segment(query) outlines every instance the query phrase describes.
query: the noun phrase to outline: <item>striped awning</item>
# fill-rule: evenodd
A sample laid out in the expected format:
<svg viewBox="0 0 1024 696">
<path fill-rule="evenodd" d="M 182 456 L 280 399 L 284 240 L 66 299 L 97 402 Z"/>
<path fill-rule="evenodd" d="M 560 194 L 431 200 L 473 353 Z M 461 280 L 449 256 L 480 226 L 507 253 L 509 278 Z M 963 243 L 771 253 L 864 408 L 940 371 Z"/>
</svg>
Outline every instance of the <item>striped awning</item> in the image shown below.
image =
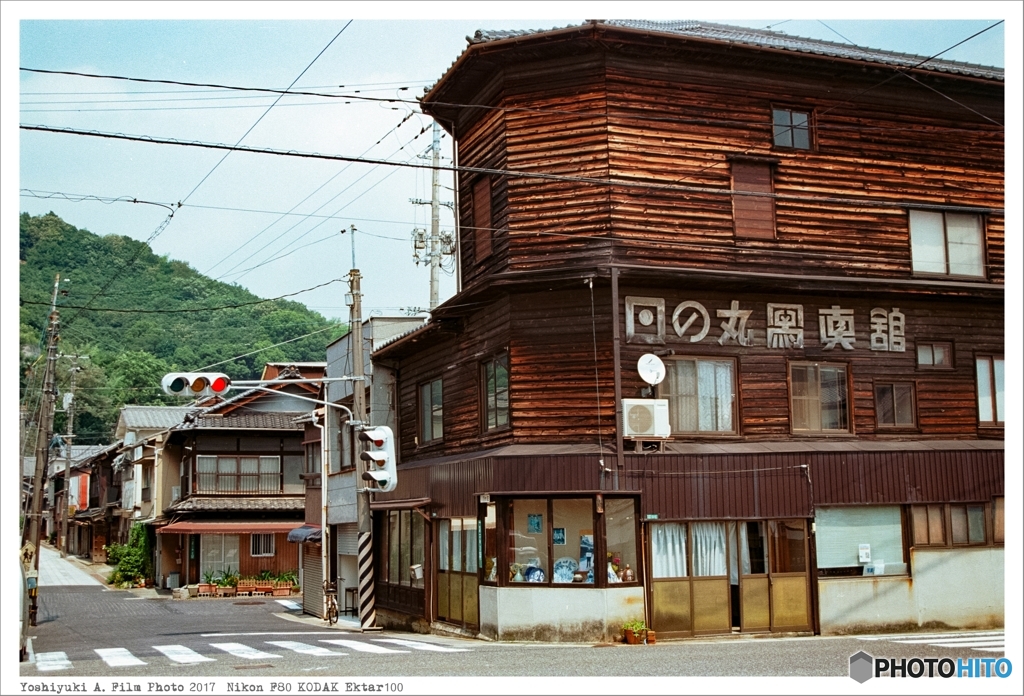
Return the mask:
<svg viewBox="0 0 1024 696">
<path fill-rule="evenodd" d="M 250 533 L 263 534 L 272 533 L 291 532 L 296 527 L 296 521 L 248 521 L 196 520 L 194 521 L 182 521 L 171 523 L 156 530 L 158 534 L 181 534 L 212 533 L 227 534 Z"/>
</svg>

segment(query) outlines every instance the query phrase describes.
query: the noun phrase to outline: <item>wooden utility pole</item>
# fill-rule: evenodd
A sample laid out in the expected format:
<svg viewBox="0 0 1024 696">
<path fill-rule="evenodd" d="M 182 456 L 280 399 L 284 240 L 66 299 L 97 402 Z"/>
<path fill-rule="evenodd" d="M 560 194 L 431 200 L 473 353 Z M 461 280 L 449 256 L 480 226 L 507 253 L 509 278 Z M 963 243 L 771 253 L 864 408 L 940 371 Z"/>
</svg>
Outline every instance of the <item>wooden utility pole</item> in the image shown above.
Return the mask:
<svg viewBox="0 0 1024 696">
<path fill-rule="evenodd" d="M 32 544 L 31 550 L 34 554 L 33 565 L 36 576 L 38 578 L 43 493 L 49 448 L 52 435 L 56 391 L 55 386 L 55 369 L 56 365 L 59 319 L 56 303 L 60 279 L 59 273 L 55 280 L 49 323 L 46 359 L 43 378 L 43 390 L 38 421 L 35 467 L 30 511 L 26 517 L 23 533 L 23 549 L 26 541 Z M 37 610 L 37 592 L 30 592 L 29 624 L 35 627 Z"/>
<path fill-rule="evenodd" d="M 64 483 L 61 499 L 63 504 L 59 509 L 61 518 L 59 538 L 61 557 L 66 557 L 68 545 L 67 535 L 68 531 L 70 469 L 72 462 L 72 446 L 74 434 L 75 393 L 77 372 L 81 369 L 77 364 L 77 359 L 82 356 L 71 356 L 73 361 L 70 371 L 70 388 L 68 393 L 69 397 L 66 408 L 67 422 L 65 441 L 66 445 L 65 452 Z"/>
</svg>

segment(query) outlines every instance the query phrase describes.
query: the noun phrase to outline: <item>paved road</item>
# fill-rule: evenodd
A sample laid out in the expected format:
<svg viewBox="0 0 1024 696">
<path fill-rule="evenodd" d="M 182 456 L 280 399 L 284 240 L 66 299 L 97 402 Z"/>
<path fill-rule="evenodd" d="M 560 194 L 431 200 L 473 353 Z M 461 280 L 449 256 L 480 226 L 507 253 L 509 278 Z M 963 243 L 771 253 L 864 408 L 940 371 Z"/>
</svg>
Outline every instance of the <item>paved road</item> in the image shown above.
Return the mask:
<svg viewBox="0 0 1024 696">
<path fill-rule="evenodd" d="M 60 557 L 59 551 L 43 544 L 40 548 L 39 569 L 39 587 L 76 586 L 102 586 L 103 583 L 71 561 Z"/>
</svg>

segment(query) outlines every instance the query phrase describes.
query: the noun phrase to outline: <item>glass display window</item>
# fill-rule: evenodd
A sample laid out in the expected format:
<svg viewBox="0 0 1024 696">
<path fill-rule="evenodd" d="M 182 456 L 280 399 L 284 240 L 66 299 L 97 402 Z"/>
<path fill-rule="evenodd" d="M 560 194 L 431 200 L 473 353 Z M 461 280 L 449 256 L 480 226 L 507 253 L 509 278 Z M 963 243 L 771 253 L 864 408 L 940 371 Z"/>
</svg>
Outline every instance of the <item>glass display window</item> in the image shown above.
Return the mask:
<svg viewBox="0 0 1024 696">
<path fill-rule="evenodd" d="M 605 498 L 604 505 L 606 548 L 606 571 L 608 583 L 635 582 L 638 578 L 638 573 L 636 538 L 636 518 L 634 501 L 630 498 Z"/>
<path fill-rule="evenodd" d="M 560 584 L 575 583 L 594 583 L 594 519 L 593 500 L 589 498 L 583 499 L 552 499 L 552 582 Z"/>
<path fill-rule="evenodd" d="M 509 506 L 510 514 L 509 537 L 509 580 L 514 583 L 533 582 L 549 582 L 550 572 L 547 538 L 550 528 L 549 524 L 547 499 L 514 499 Z"/>
</svg>

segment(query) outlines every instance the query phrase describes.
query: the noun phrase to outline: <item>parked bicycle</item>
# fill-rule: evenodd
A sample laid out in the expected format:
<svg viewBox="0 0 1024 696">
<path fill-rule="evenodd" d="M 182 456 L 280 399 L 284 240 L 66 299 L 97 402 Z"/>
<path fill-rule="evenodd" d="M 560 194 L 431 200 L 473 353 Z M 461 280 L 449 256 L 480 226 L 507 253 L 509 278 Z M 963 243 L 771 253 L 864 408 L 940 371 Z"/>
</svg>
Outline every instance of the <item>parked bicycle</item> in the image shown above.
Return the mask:
<svg viewBox="0 0 1024 696">
<path fill-rule="evenodd" d="M 329 624 L 333 625 L 338 622 L 339 612 L 337 598 L 337 588 L 335 583 L 328 581 L 324 581 L 323 585 L 326 604 L 326 612 L 325 617 Z"/>
</svg>

